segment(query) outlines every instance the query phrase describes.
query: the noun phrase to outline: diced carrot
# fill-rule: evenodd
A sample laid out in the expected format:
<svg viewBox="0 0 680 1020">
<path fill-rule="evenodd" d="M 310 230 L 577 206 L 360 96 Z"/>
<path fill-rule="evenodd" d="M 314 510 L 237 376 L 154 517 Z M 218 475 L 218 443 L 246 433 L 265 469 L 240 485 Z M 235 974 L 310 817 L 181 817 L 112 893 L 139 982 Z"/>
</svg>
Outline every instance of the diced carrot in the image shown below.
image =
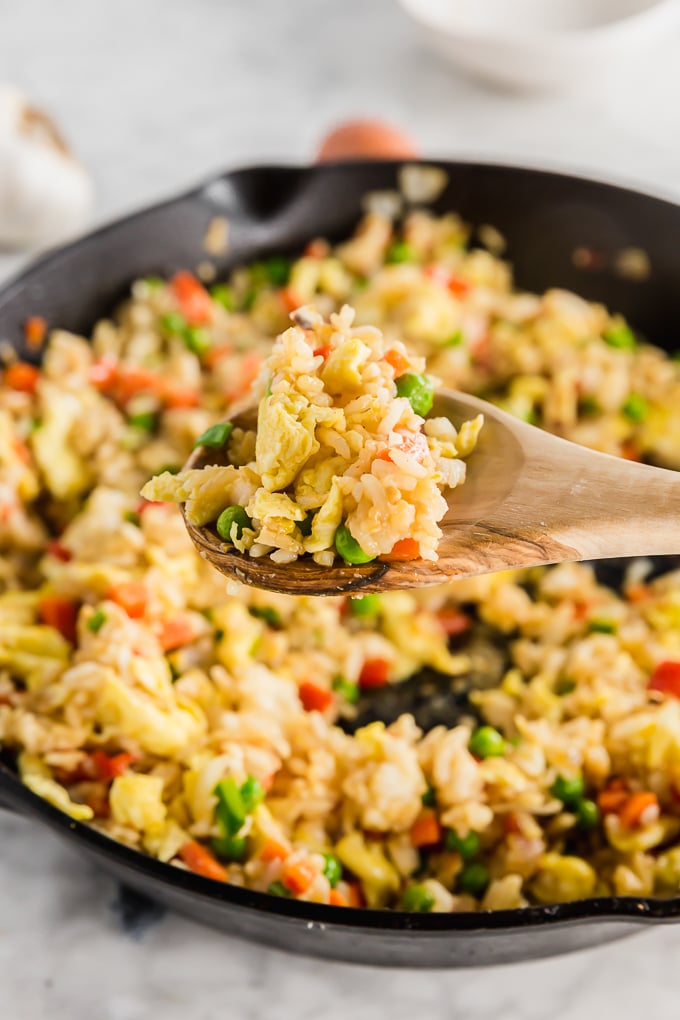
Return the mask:
<svg viewBox="0 0 680 1020">
<path fill-rule="evenodd" d="M 90 368 L 90 381 L 93 386 L 102 391 L 107 391 L 113 384 L 117 376 L 117 362 L 110 358 L 103 358 L 94 361 Z"/>
<path fill-rule="evenodd" d="M 467 295 L 471 288 L 470 282 L 462 277 L 454 275 L 452 275 L 448 283 L 448 288 L 456 297 L 463 297 Z"/>
<path fill-rule="evenodd" d="M 625 590 L 625 596 L 628 601 L 632 603 L 639 603 L 647 601 L 651 595 L 651 590 L 649 586 L 641 583 L 629 585 Z"/>
<path fill-rule="evenodd" d="M 338 889 L 331 889 L 329 893 L 329 905 L 344 907 L 350 906 L 348 900 Z"/>
<path fill-rule="evenodd" d="M 664 661 L 655 670 L 648 681 L 647 688 L 648 690 L 660 692 L 676 698 L 680 698 L 680 662 L 672 661 Z"/>
<path fill-rule="evenodd" d="M 202 361 L 206 368 L 212 370 L 226 357 L 230 356 L 233 352 L 232 346 L 228 344 L 221 344 L 223 345 L 213 347 L 202 356 Z"/>
<path fill-rule="evenodd" d="M 110 756 L 101 750 L 97 750 L 91 753 L 91 758 L 98 778 L 105 782 L 109 782 L 125 773 L 132 762 L 137 761 L 137 756 L 133 754 L 125 752 Z"/>
<path fill-rule="evenodd" d="M 213 306 L 210 296 L 205 288 L 191 272 L 181 271 L 175 274 L 170 283 L 171 292 L 181 312 L 189 323 L 193 325 L 203 325 L 209 323 L 213 317 Z"/>
<path fill-rule="evenodd" d="M 374 688 L 384 686 L 388 681 L 390 666 L 390 661 L 380 658 L 365 659 L 358 680 L 360 688 Z"/>
<path fill-rule="evenodd" d="M 585 620 L 589 614 L 592 604 L 584 600 L 576 599 L 572 605 L 572 613 L 574 620 L 581 621 Z"/>
<path fill-rule="evenodd" d="M 459 609 L 453 606 L 446 606 L 438 611 L 437 618 L 447 636 L 456 636 L 464 633 L 468 631 L 472 624 L 471 618 L 465 613 Z"/>
<path fill-rule="evenodd" d="M 40 372 L 38 368 L 26 362 L 17 361 L 7 366 L 4 373 L 4 382 L 12 389 L 30 394 L 34 394 L 40 377 Z"/>
<path fill-rule="evenodd" d="M 396 542 L 389 554 L 381 556 L 380 559 L 384 561 L 410 561 L 420 558 L 420 550 L 419 543 L 413 538 L 407 537 Z"/>
<path fill-rule="evenodd" d="M 635 828 L 657 819 L 659 812 L 659 803 L 656 794 L 650 791 L 632 793 L 626 800 L 618 812 L 619 817 L 622 827 L 630 829 Z"/>
<path fill-rule="evenodd" d="M 212 853 L 195 840 L 190 840 L 182 846 L 178 855 L 190 870 L 204 877 L 224 882 L 228 881 L 228 872 L 218 861 Z"/>
<path fill-rule="evenodd" d="M 53 539 L 47 543 L 46 550 L 48 554 L 63 562 L 69 562 L 72 558 L 72 552 L 64 546 L 59 539 Z"/>
<path fill-rule="evenodd" d="M 155 501 L 142 498 L 135 508 L 136 515 L 142 516 L 149 508 L 162 506 L 167 508 L 168 504 L 162 501 Z"/>
<path fill-rule="evenodd" d="M 328 255 L 330 248 L 328 242 L 321 238 L 317 238 L 309 242 L 304 251 L 304 256 L 312 258 L 322 258 Z"/>
<path fill-rule="evenodd" d="M 114 585 L 107 591 L 107 598 L 114 602 L 123 608 L 129 617 L 137 619 L 144 616 L 148 597 L 147 588 L 142 582 L 130 581 Z"/>
<path fill-rule="evenodd" d="M 76 625 L 78 610 L 78 605 L 74 600 L 57 595 L 45 595 L 38 604 L 38 616 L 43 623 L 53 627 L 61 633 L 64 638 L 75 645 L 76 640 Z"/>
<path fill-rule="evenodd" d="M 504 829 L 507 834 L 521 835 L 522 831 L 515 813 L 514 812 L 510 812 L 504 816 Z"/>
<path fill-rule="evenodd" d="M 45 319 L 39 316 L 32 316 L 27 319 L 24 325 L 24 335 L 28 346 L 34 350 L 39 350 L 43 344 L 46 336 L 47 328 L 47 324 Z"/>
<path fill-rule="evenodd" d="M 168 409 L 176 409 L 196 407 L 200 404 L 200 395 L 198 391 L 190 387 L 167 384 L 162 391 L 162 395 L 165 404 Z"/>
<path fill-rule="evenodd" d="M 638 462 L 641 460 L 641 456 L 640 451 L 636 444 L 631 440 L 622 443 L 621 448 L 621 457 L 628 460 Z"/>
<path fill-rule="evenodd" d="M 365 902 L 362 890 L 360 884 L 357 882 L 346 882 L 348 906 L 355 908 L 359 908 L 363 907 Z"/>
<path fill-rule="evenodd" d="M 100 818 L 108 818 L 111 812 L 107 790 L 103 789 L 99 783 L 95 783 L 90 787 L 81 789 L 79 793 L 85 803 L 93 810 L 95 817 Z"/>
<path fill-rule="evenodd" d="M 310 681 L 305 681 L 298 687 L 298 694 L 304 708 L 307 712 L 314 711 L 323 712 L 332 704 L 334 699 L 332 692 L 325 688 L 318 686 Z"/>
<path fill-rule="evenodd" d="M 280 289 L 279 294 L 284 307 L 287 312 L 291 313 L 297 309 L 302 303 L 301 301 L 295 293 L 290 287 L 284 287 Z"/>
<path fill-rule="evenodd" d="M 442 829 L 435 812 L 431 809 L 425 809 L 421 813 L 412 826 L 410 832 L 410 842 L 415 847 L 422 847 L 435 845 L 441 841 L 442 835 Z"/>
<path fill-rule="evenodd" d="M 624 781 L 615 777 L 601 790 L 597 798 L 597 803 L 602 814 L 618 813 L 621 808 L 628 798 L 629 792 Z"/>
<path fill-rule="evenodd" d="M 17 456 L 24 464 L 29 465 L 31 464 L 32 460 L 30 451 L 24 442 L 16 436 L 13 436 L 11 442 L 12 448 Z"/>
<path fill-rule="evenodd" d="M 166 652 L 176 649 L 192 642 L 197 637 L 194 623 L 190 618 L 178 616 L 174 618 L 164 620 L 159 623 L 156 632 L 161 647 Z"/>
<path fill-rule="evenodd" d="M 470 290 L 472 285 L 468 280 L 452 272 L 447 267 L 437 263 L 433 263 L 425 267 L 424 272 L 427 278 L 450 290 L 453 294 L 459 297 L 465 296 Z"/>
<path fill-rule="evenodd" d="M 273 839 L 268 839 L 262 847 L 258 855 L 260 860 L 267 862 L 278 860 L 285 860 L 292 851 L 287 845 L 280 843 Z"/>
<path fill-rule="evenodd" d="M 332 345 L 328 344 L 317 348 L 313 352 L 315 357 L 320 356 L 326 361 L 332 350 Z"/>
<path fill-rule="evenodd" d="M 284 871 L 282 877 L 282 882 L 284 886 L 296 895 L 304 894 L 310 887 L 319 874 L 311 861 L 300 860 L 288 866 Z"/>
<path fill-rule="evenodd" d="M 410 367 L 410 363 L 409 358 L 394 348 L 387 351 L 383 359 L 393 368 L 395 378 L 399 377 L 408 371 Z"/>
</svg>

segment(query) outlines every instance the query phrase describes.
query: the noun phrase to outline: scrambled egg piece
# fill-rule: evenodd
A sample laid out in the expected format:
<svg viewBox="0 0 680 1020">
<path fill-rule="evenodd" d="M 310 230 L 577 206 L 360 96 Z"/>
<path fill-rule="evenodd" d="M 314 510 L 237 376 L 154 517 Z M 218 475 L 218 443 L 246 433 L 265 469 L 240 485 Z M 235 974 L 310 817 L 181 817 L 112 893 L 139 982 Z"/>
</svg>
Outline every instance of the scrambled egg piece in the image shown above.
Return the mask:
<svg viewBox="0 0 680 1020">
<path fill-rule="evenodd" d="M 163 790 L 163 782 L 160 777 L 142 774 L 129 773 L 115 778 L 111 786 L 109 799 L 112 815 L 115 821 L 141 831 L 155 830 L 164 823 L 166 816 L 166 808 L 162 798 Z"/>
</svg>

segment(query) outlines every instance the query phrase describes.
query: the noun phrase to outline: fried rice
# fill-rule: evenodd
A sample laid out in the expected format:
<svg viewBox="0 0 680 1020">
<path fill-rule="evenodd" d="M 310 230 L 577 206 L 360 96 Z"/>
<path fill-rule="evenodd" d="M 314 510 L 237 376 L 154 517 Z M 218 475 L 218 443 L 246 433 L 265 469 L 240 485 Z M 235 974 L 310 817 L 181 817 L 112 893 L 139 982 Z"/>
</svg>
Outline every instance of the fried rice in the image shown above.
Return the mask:
<svg viewBox="0 0 680 1020">
<path fill-rule="evenodd" d="M 448 385 L 473 391 L 558 434 L 606 452 L 680 468 L 680 368 L 663 352 L 641 341 L 621 318 L 564 290 L 535 295 L 513 289 L 510 267 L 495 254 L 469 245 L 467 229 L 456 216 L 414 211 L 399 225 L 371 212 L 350 239 L 333 247 L 318 239 L 294 262 L 276 257 L 238 270 L 208 293 L 190 274 L 138 281 L 114 318 L 97 323 L 89 340 L 54 329 L 40 367 L 7 364 L 0 390 L 0 740 L 29 788 L 74 818 L 171 866 L 278 895 L 337 905 L 443 911 L 502 909 L 602 895 L 675 895 L 680 889 L 680 572 L 649 580 L 644 562 L 632 565 L 620 594 L 601 585 L 587 564 L 493 575 L 422 591 L 357 598 L 294 598 L 230 586 L 196 555 L 174 506 L 141 500 L 137 493 L 153 474 L 180 469 L 200 434 L 223 420 L 251 386 L 292 308 L 311 303 L 326 317 L 352 304 L 358 329 L 373 323 Z M 357 702 L 377 688 L 431 668 L 449 684 L 467 674 L 480 647 L 503 649 L 499 668 L 473 695 L 457 726 L 420 730 L 411 716 L 351 729 Z"/>
</svg>

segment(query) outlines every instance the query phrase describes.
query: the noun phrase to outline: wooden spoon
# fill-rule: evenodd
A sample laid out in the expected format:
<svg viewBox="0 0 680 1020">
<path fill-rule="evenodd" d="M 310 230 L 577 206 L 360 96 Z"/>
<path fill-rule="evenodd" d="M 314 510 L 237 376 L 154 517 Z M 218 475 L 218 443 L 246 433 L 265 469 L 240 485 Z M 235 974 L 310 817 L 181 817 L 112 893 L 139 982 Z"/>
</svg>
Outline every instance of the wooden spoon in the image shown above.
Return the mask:
<svg viewBox="0 0 680 1020">
<path fill-rule="evenodd" d="M 212 526 L 196 527 L 184 519 L 187 529 L 199 552 L 227 577 L 264 589 L 296 595 L 329 595 L 372 592 L 428 586 L 454 579 L 501 570 L 585 559 L 680 553 L 680 473 L 635 463 L 588 450 L 518 420 L 485 401 L 453 391 L 441 390 L 436 396 L 431 415 L 449 417 L 456 426 L 481 412 L 486 420 L 477 445 L 468 460 L 466 484 L 449 492 L 449 508 L 443 520 L 438 561 L 376 562 L 350 567 L 338 559 L 333 567 L 319 566 L 308 556 L 286 565 L 276 564 L 269 557 L 251 558 L 225 546 Z M 189 458 L 187 469 L 224 462 L 215 452 L 199 448 Z"/>
</svg>

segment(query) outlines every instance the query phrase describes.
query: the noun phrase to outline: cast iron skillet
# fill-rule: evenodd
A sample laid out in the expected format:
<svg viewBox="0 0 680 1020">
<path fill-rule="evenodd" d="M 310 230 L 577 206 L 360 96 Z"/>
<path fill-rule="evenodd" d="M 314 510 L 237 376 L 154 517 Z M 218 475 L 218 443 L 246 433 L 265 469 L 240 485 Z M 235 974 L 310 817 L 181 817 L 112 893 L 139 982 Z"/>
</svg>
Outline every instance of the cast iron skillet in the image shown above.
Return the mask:
<svg viewBox="0 0 680 1020">
<path fill-rule="evenodd" d="M 440 967 L 492 964 L 559 954 L 633 934 L 644 923 L 680 920 L 680 899 L 609 898 L 483 914 L 412 914 L 328 907 L 286 900 L 217 883 L 148 858 L 72 820 L 24 788 L 8 765 L 0 765 L 0 798 L 5 804 L 42 822 L 96 860 L 122 882 L 198 920 L 266 944 L 321 957 L 381 965 Z M 121 298 L 134 278 L 192 267 L 205 258 L 202 242 L 207 226 L 217 214 L 229 218 L 231 246 L 216 268 L 225 273 L 233 264 L 268 253 L 299 250 L 312 236 L 345 237 L 357 220 L 366 191 L 394 187 L 399 163 L 385 162 L 312 167 L 260 167 L 225 173 L 186 194 L 106 227 L 39 261 L 0 293 L 0 340 L 14 346 L 22 358 L 32 358 L 23 345 L 23 324 L 28 315 L 41 315 L 52 325 L 85 332 Z M 493 224 L 505 235 L 519 285 L 538 291 L 561 285 L 622 312 L 654 342 L 671 350 L 678 345 L 671 332 L 680 319 L 680 207 L 622 188 L 556 174 L 494 165 L 442 163 L 450 182 L 435 208 L 458 210 L 471 224 Z M 626 247 L 639 247 L 649 254 L 653 272 L 645 282 L 630 282 L 615 273 L 614 258 Z M 411 709 L 433 685 L 430 677 L 424 689 L 417 681 L 405 685 L 403 695 L 391 691 L 389 704 L 376 703 L 367 714 Z M 590 270 L 576 268 L 572 253 L 581 246 L 594 251 Z M 444 714 L 460 710 L 461 693 L 439 697 Z M 621 575 L 621 564 L 608 564 L 606 581 L 616 584 Z"/>
</svg>

